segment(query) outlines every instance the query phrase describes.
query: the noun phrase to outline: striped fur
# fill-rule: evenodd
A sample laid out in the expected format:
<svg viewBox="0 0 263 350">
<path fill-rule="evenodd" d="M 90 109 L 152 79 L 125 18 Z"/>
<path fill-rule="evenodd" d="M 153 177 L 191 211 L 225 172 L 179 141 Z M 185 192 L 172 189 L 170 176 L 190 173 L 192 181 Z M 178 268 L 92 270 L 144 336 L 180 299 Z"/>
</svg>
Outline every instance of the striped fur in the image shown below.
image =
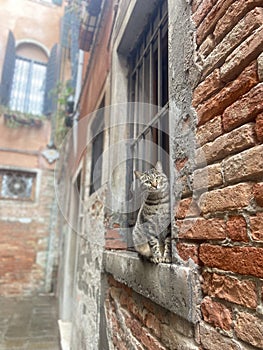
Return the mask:
<svg viewBox="0 0 263 350">
<path fill-rule="evenodd" d="M 135 248 L 140 255 L 155 263 L 166 262 L 171 262 L 171 250 L 170 227 L 170 208 L 169 185 L 168 178 L 163 172 L 160 162 L 157 162 L 156 166 L 150 170 L 143 173 L 135 170 L 135 175 L 140 181 L 143 191 L 146 191 L 146 195 L 145 200 L 139 211 L 136 223 L 133 232 L 133 240 Z"/>
</svg>

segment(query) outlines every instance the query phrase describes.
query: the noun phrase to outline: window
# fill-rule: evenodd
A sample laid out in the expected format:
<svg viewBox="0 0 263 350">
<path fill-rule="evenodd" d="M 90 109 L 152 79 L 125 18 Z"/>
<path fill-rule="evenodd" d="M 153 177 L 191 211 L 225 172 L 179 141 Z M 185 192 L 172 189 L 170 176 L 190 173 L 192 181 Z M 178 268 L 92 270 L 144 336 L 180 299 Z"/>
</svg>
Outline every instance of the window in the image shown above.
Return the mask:
<svg viewBox="0 0 263 350">
<path fill-rule="evenodd" d="M 92 155 L 91 172 L 90 191 L 90 195 L 96 191 L 101 187 L 102 177 L 102 156 L 104 144 L 104 98 L 96 115 L 96 117 L 92 124 L 91 128 L 93 137 L 92 142 Z"/>
<path fill-rule="evenodd" d="M 131 52 L 129 59 L 130 66 L 129 83 L 129 98 L 130 102 L 140 102 L 132 104 L 130 114 L 131 136 L 135 140 L 132 145 L 132 149 L 134 161 L 133 167 L 142 170 L 152 166 L 157 160 L 161 160 L 168 175 L 168 154 L 169 150 L 168 127 L 168 22 L 167 1 L 161 1 L 158 5 L 138 41 L 135 48 Z M 142 105 L 142 103 L 151 105 Z"/>
<path fill-rule="evenodd" d="M 14 73 L 9 106 L 12 110 L 17 111 L 39 115 L 43 114 L 43 108 L 45 88 L 46 64 L 25 58 L 21 57 L 16 57 L 15 65 L 15 69 Z"/>
<path fill-rule="evenodd" d="M 58 70 L 59 64 L 57 43 L 52 48 L 49 57 L 43 45 L 32 42 L 25 41 L 16 45 L 15 38 L 10 30 L 7 42 L 4 63 L 3 65 L 0 89 L 0 103 L 15 111 L 37 115 L 44 114 L 49 115 L 55 111 L 56 107 L 56 99 L 52 94 L 52 90 L 54 91 L 58 77 Z"/>
<path fill-rule="evenodd" d="M 35 183 L 36 175 L 35 173 L 18 171 L 4 170 L 0 170 L 0 197 L 3 199 L 14 199 L 29 200 L 33 200 L 34 198 Z"/>
</svg>

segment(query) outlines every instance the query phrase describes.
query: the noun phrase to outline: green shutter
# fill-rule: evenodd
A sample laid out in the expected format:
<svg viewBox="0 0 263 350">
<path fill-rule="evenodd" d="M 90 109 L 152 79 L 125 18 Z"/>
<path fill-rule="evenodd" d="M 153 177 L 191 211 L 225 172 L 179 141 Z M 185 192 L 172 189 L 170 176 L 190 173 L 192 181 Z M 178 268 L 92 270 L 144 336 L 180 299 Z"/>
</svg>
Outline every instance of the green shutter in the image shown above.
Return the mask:
<svg viewBox="0 0 263 350">
<path fill-rule="evenodd" d="M 44 113 L 45 115 L 49 115 L 53 113 L 55 111 L 56 107 L 56 96 L 54 95 L 58 79 L 58 45 L 56 44 L 52 47 L 47 67 L 46 79 L 45 86 L 44 109 Z"/>
<path fill-rule="evenodd" d="M 2 70 L 2 73 L 0 89 L 0 98 L 1 104 L 7 106 L 9 102 L 12 86 L 13 77 L 14 73 L 15 65 L 15 61 L 16 57 L 15 52 L 15 39 L 13 34 L 10 30 L 9 32 L 8 39 L 6 49 L 4 62 Z"/>
</svg>

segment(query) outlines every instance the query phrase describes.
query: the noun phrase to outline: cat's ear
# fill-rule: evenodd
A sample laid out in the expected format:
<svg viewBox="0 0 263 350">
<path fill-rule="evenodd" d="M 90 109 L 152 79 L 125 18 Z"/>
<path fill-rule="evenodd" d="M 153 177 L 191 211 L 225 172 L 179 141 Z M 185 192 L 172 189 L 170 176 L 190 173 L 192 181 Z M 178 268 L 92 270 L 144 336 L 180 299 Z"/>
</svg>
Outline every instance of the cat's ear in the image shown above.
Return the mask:
<svg viewBox="0 0 263 350">
<path fill-rule="evenodd" d="M 135 170 L 134 173 L 136 178 L 140 179 L 143 173 L 139 171 Z"/>
<path fill-rule="evenodd" d="M 155 164 L 155 168 L 158 172 L 162 173 L 163 171 L 162 165 L 160 161 L 157 161 L 156 166 Z"/>
</svg>

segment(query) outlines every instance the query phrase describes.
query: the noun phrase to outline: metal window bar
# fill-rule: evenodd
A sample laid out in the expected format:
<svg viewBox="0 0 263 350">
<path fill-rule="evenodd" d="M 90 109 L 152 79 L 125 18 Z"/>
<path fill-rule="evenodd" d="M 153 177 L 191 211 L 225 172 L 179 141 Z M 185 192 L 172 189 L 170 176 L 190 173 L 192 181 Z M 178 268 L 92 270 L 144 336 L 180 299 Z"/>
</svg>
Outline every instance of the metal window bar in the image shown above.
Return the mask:
<svg viewBox="0 0 263 350">
<path fill-rule="evenodd" d="M 168 117 L 169 110 L 168 95 L 168 22 L 167 1 L 164 0 L 159 3 L 150 20 L 148 25 L 138 41 L 138 44 L 132 52 L 129 58 L 130 67 L 129 82 L 129 98 L 130 102 L 135 102 L 130 105 L 129 111 L 130 135 L 133 141 L 130 145 L 130 150 L 128 153 L 131 157 L 126 164 L 129 171 L 127 175 L 127 198 L 129 198 L 131 181 L 134 179 L 134 170 L 145 170 L 153 166 L 157 160 L 161 160 L 166 174 L 169 175 L 169 152 Z M 140 199 L 137 195 L 136 183 L 135 182 L 133 188 L 135 197 L 132 203 L 132 208 L 128 208 L 129 212 L 128 221 L 135 223 L 138 202 Z M 127 240 L 128 247 L 132 248 L 132 240 L 129 234 Z"/>
<path fill-rule="evenodd" d="M 46 75 L 46 64 L 17 56 L 16 59 L 15 69 L 12 86 L 10 102 L 10 109 L 18 111 L 38 115 L 42 114 L 43 110 L 44 98 L 44 87 Z"/>
<path fill-rule="evenodd" d="M 162 130 L 163 121 L 158 120 L 169 114 L 163 112 L 162 107 L 168 108 L 168 104 L 166 105 L 168 98 L 168 76 L 168 68 L 163 66 L 168 65 L 167 54 L 168 47 L 167 40 L 168 24 L 167 1 L 162 1 L 155 11 L 149 24 L 139 40 L 136 48 L 132 53 L 130 58 L 131 64 L 131 78 L 132 84 L 130 84 L 130 101 L 134 102 L 138 102 L 137 107 L 132 119 L 134 124 L 132 137 L 136 139 L 132 146 L 134 157 L 133 168 L 144 170 L 148 165 L 143 162 L 146 154 L 153 153 L 149 144 L 142 143 L 141 146 L 138 142 L 139 139 L 146 139 L 167 148 L 168 142 L 163 141 L 166 137 Z M 160 147 L 157 154 L 152 154 L 152 163 L 158 159 L 162 160 L 162 152 Z M 140 102 L 151 103 L 150 111 L 142 111 L 142 106 Z M 151 125 L 155 125 L 154 132 L 151 132 L 151 137 L 146 131 Z M 154 118 L 150 119 L 155 112 L 157 112 Z M 141 155 L 142 161 L 136 159 Z M 145 128 L 142 124 L 148 124 Z M 135 143 L 139 144 L 134 148 Z M 156 109 L 152 105 L 156 105 Z"/>
</svg>

